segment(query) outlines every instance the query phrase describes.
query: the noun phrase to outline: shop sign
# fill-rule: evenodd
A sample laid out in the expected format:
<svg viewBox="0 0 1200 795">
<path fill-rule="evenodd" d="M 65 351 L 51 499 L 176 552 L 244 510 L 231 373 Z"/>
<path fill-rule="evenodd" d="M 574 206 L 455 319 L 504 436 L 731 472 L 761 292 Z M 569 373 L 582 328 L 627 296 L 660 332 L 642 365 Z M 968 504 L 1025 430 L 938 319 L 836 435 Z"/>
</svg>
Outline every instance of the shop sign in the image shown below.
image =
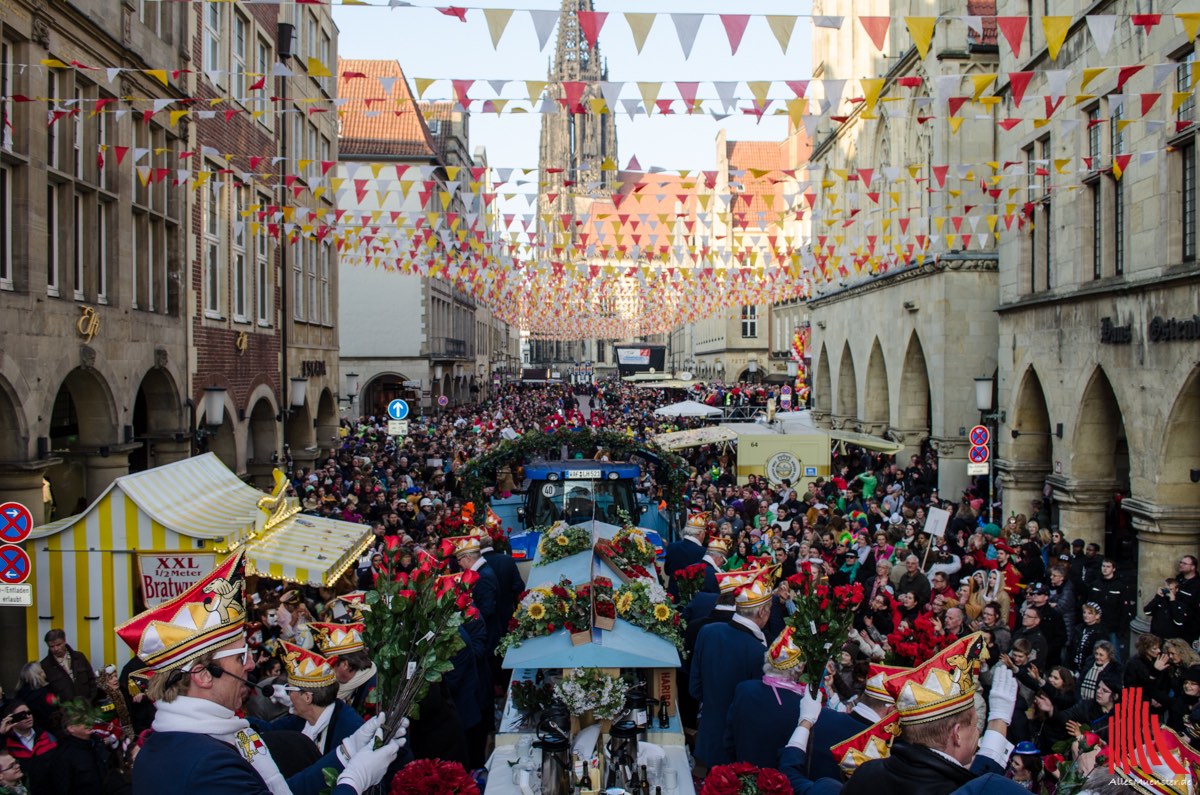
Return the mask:
<svg viewBox="0 0 1200 795">
<path fill-rule="evenodd" d="M 207 576 L 216 566 L 216 554 L 197 554 L 189 552 L 159 552 L 138 555 L 138 559 L 144 603 L 148 607 L 154 607 L 182 593 Z"/>
<path fill-rule="evenodd" d="M 322 360 L 305 360 L 301 362 L 302 376 L 309 378 L 323 376 L 327 373 L 326 363 Z"/>
<path fill-rule="evenodd" d="M 1200 315 L 1194 315 L 1190 318 L 1183 319 L 1155 317 L 1149 322 L 1148 333 L 1148 342 L 1193 341 L 1200 340 Z"/>
<path fill-rule="evenodd" d="M 1111 317 L 1105 317 L 1101 319 L 1100 330 L 1100 344 L 1124 345 L 1132 343 L 1132 326 L 1128 324 L 1121 326 L 1115 325 Z"/>
<path fill-rule="evenodd" d="M 25 583 L 21 584 L 0 584 L 0 607 L 18 607 L 27 608 L 33 606 L 32 591 L 32 584 Z"/>
</svg>

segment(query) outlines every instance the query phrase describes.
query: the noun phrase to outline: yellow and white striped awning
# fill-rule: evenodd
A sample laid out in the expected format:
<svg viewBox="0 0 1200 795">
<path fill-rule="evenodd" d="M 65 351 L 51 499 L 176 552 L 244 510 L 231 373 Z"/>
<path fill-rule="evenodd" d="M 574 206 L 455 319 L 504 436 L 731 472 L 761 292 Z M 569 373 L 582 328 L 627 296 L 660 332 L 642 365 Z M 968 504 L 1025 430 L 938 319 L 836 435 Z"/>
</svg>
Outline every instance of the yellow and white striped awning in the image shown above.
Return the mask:
<svg viewBox="0 0 1200 795">
<path fill-rule="evenodd" d="M 332 586 L 362 554 L 370 542 L 370 526 L 307 515 L 297 514 L 281 523 L 262 537 L 250 543 L 246 549 L 247 572 L 285 581 L 322 587 Z"/>
</svg>

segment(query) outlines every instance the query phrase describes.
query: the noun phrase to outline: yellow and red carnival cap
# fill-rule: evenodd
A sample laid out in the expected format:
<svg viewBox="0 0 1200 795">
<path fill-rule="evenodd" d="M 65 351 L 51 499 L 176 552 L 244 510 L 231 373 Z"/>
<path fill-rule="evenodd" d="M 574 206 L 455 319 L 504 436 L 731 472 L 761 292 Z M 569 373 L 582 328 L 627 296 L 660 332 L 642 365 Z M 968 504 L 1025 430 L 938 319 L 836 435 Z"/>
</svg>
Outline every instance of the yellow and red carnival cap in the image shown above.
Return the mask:
<svg viewBox="0 0 1200 795">
<path fill-rule="evenodd" d="M 322 654 L 329 657 L 360 651 L 364 649 L 363 633 L 366 626 L 362 623 L 339 624 L 334 623 L 310 622 L 308 625 L 311 629 Z"/>
<path fill-rule="evenodd" d="M 737 607 L 758 607 L 770 602 L 773 592 L 768 578 L 761 576 L 756 576 L 751 581 L 737 589 L 735 599 Z M 762 572 L 756 572 L 757 575 Z"/>
<path fill-rule="evenodd" d="M 296 687 L 311 689 L 326 687 L 336 681 L 334 670 L 328 659 L 320 654 L 280 640 L 280 645 L 283 651 L 283 659 L 287 669 L 288 683 Z"/>
<path fill-rule="evenodd" d="M 979 667 L 987 655 L 983 632 L 978 632 L 963 638 L 946 647 L 921 666 L 891 677 L 885 681 L 885 687 L 894 699 L 902 725 L 929 723 L 973 707 Z"/>
<path fill-rule="evenodd" d="M 778 636 L 768 649 L 768 657 L 772 666 L 780 670 L 787 670 L 795 667 L 804 661 L 804 653 L 794 642 L 794 629 L 788 625 Z"/>
<path fill-rule="evenodd" d="M 725 572 L 719 571 L 715 573 L 720 593 L 725 594 L 735 593 L 737 589 L 746 585 L 753 581 L 756 575 L 756 571 L 752 570 L 735 570 Z"/>
<path fill-rule="evenodd" d="M 848 778 L 865 762 L 887 758 L 890 754 L 891 743 L 900 731 L 898 723 L 899 717 L 898 712 L 892 714 L 845 741 L 830 747 L 833 758 Z"/>
<path fill-rule="evenodd" d="M 169 601 L 143 612 L 115 629 L 118 635 L 150 669 L 157 671 L 184 666 L 207 652 L 214 651 L 243 635 L 246 621 L 244 598 L 244 550 L 239 550 L 228 558 L 209 575 Z"/>
<path fill-rule="evenodd" d="M 909 668 L 872 663 L 869 667 L 867 680 L 865 686 L 865 691 L 878 700 L 888 703 L 894 703 L 894 697 L 889 693 L 884 684 L 887 679 L 909 671 Z"/>
</svg>

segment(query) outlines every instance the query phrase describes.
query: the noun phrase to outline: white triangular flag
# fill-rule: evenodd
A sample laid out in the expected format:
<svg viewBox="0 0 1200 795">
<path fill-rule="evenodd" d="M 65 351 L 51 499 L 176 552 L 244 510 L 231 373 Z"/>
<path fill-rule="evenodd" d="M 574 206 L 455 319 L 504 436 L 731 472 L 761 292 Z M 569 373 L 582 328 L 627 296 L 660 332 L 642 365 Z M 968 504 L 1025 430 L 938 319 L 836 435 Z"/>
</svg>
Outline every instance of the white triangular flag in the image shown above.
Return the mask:
<svg viewBox="0 0 1200 795">
<path fill-rule="evenodd" d="M 539 51 L 545 49 L 552 31 L 558 19 L 559 13 L 557 10 L 540 10 L 530 9 L 529 14 L 539 42 Z"/>
<path fill-rule="evenodd" d="M 1090 33 L 1098 51 L 1101 56 L 1107 55 L 1111 47 L 1114 34 L 1117 17 L 1113 15 L 1087 14 L 1085 18 Z"/>
<path fill-rule="evenodd" d="M 727 113 L 735 109 L 736 103 L 735 93 L 738 85 L 738 81 L 714 81 L 713 85 L 718 97 L 722 104 L 722 109 Z"/>
<path fill-rule="evenodd" d="M 704 18 L 704 14 L 686 13 L 672 13 L 671 17 L 676 29 L 679 42 L 685 58 L 689 58 L 700 26 Z"/>
</svg>

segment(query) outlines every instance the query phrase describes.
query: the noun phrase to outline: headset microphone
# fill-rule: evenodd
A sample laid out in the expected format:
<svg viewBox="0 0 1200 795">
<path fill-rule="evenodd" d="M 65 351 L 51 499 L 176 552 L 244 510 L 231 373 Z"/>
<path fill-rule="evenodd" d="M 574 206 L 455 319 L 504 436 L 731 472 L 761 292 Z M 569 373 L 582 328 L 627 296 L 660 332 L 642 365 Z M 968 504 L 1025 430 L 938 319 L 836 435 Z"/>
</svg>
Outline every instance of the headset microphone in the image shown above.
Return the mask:
<svg viewBox="0 0 1200 795">
<path fill-rule="evenodd" d="M 270 699 L 273 694 L 273 686 L 269 684 L 257 684 L 236 675 L 222 668 L 215 663 L 211 663 L 206 666 L 206 670 L 215 678 L 219 678 L 223 676 L 228 676 L 244 684 L 252 690 L 258 691 L 265 698 Z"/>
</svg>

